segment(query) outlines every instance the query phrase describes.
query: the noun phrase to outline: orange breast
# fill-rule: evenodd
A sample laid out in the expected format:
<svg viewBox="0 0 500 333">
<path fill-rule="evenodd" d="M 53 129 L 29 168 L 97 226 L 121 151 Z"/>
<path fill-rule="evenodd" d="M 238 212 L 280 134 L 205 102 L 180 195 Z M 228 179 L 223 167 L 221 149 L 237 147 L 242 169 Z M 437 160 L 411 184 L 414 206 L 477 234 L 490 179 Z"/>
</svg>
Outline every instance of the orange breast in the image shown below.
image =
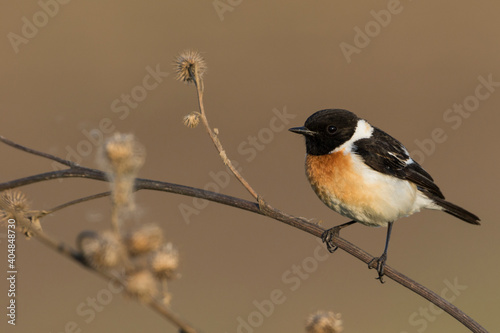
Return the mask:
<svg viewBox="0 0 500 333">
<path fill-rule="evenodd" d="M 313 189 L 321 200 L 332 209 L 344 216 L 368 225 L 386 226 L 388 221 L 393 221 L 403 216 L 407 216 L 420 209 L 420 207 L 413 207 L 417 194 L 416 186 L 412 183 L 382 174 L 365 165 L 362 159 L 356 155 L 344 154 L 344 150 L 326 155 L 318 156 L 308 155 L 306 159 L 306 172 Z"/>
<path fill-rule="evenodd" d="M 367 184 L 359 174 L 363 171 L 358 169 L 350 154 L 344 154 L 344 150 L 330 154 L 318 156 L 307 155 L 306 164 L 307 175 L 312 186 L 319 198 L 329 206 L 334 209 L 331 205 L 331 200 L 340 201 L 343 205 L 352 206 L 369 206 L 373 201 L 376 190 L 372 184 Z"/>
</svg>

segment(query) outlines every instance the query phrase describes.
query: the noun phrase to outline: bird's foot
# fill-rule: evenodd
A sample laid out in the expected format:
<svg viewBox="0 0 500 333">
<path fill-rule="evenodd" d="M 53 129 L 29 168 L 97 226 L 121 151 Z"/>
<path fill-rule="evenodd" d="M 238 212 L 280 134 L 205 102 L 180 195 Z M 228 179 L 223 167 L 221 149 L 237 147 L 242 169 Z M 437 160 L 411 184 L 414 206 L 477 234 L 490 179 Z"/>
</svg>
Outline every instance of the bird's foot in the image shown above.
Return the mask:
<svg viewBox="0 0 500 333">
<path fill-rule="evenodd" d="M 368 264 L 369 269 L 376 268 L 378 273 L 378 277 L 375 279 L 378 279 L 381 283 L 385 283 L 386 282 L 382 279 L 385 274 L 384 270 L 386 261 L 387 261 L 387 253 L 383 253 L 380 257 L 377 257 L 371 260 Z"/>
<path fill-rule="evenodd" d="M 336 227 L 331 228 L 323 232 L 321 238 L 324 243 L 326 243 L 328 251 L 331 253 L 335 252 L 338 248 L 333 242 L 333 238 L 339 236 L 340 230 L 340 226 L 336 226 Z"/>
</svg>

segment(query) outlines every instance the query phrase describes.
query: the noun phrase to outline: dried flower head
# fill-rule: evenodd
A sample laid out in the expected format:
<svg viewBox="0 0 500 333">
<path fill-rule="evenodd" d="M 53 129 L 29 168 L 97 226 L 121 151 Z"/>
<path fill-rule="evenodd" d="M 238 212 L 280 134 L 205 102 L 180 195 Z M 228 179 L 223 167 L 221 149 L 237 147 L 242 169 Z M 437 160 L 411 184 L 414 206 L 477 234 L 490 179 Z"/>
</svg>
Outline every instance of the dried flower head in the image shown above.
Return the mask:
<svg viewBox="0 0 500 333">
<path fill-rule="evenodd" d="M 183 121 L 184 125 L 190 128 L 194 128 L 197 127 L 200 121 L 200 113 L 195 111 L 194 111 L 185 116 L 184 115 Z"/>
<path fill-rule="evenodd" d="M 115 176 L 119 176 L 132 174 L 135 176 L 137 172 L 144 163 L 145 159 L 145 151 L 142 145 L 137 142 L 132 134 L 128 134 L 114 133 L 114 135 L 105 141 L 103 147 L 101 155 L 101 163 Z"/>
<path fill-rule="evenodd" d="M 174 248 L 172 243 L 168 243 L 163 245 L 160 249 L 153 254 L 151 258 L 151 266 L 152 270 L 157 277 L 161 279 L 171 279 L 175 277 L 179 264 L 179 255 L 177 249 Z"/>
<path fill-rule="evenodd" d="M 318 311 L 318 312 L 309 316 L 306 323 L 306 333 L 339 333 L 343 331 L 343 325 L 340 314 L 336 314 L 332 312 Z"/>
<path fill-rule="evenodd" d="M 78 246 L 85 259 L 92 267 L 99 268 L 112 268 L 117 266 L 122 262 L 123 254 L 123 249 L 115 233 L 107 231 L 97 233 L 92 231 L 83 231 L 78 236 L 77 240 Z"/>
<path fill-rule="evenodd" d="M 19 212 L 27 212 L 29 209 L 28 203 L 25 194 L 19 191 L 15 190 L 7 190 L 0 193 L 0 209 L 6 212 L 12 211 Z"/>
<path fill-rule="evenodd" d="M 144 302 L 148 302 L 151 298 L 155 296 L 158 290 L 157 283 L 152 274 L 147 270 L 142 270 L 135 272 L 131 273 L 127 278 L 126 290 L 131 296 L 136 297 L 140 300 Z"/>
<path fill-rule="evenodd" d="M 111 182 L 113 203 L 119 207 L 122 211 L 133 211 L 135 207 L 133 197 L 134 181 L 140 167 L 144 164 L 145 158 L 145 149 L 137 142 L 132 134 L 125 134 L 115 133 L 112 137 L 105 141 L 100 152 L 98 160 L 102 166 L 106 169 L 109 178 Z"/>
<path fill-rule="evenodd" d="M 177 74 L 177 79 L 183 82 L 189 83 L 201 79 L 206 71 L 206 65 L 205 61 L 202 57 L 199 52 L 192 50 L 188 50 L 183 52 L 176 58 L 175 63 L 175 70 Z"/>
<path fill-rule="evenodd" d="M 136 230 L 128 233 L 125 237 L 125 242 L 128 252 L 132 255 L 138 255 L 150 252 L 155 250 L 159 248 L 163 240 L 163 233 L 161 228 L 156 225 L 145 225 Z"/>
<path fill-rule="evenodd" d="M 14 220 L 16 231 L 23 233 L 28 239 L 32 237 L 35 231 L 41 231 L 42 229 L 37 213 L 41 212 L 30 211 L 29 208 L 28 202 L 24 193 L 16 190 L 7 190 L 0 193 L 0 221 L 4 224 L 8 224 L 10 219 Z"/>
</svg>

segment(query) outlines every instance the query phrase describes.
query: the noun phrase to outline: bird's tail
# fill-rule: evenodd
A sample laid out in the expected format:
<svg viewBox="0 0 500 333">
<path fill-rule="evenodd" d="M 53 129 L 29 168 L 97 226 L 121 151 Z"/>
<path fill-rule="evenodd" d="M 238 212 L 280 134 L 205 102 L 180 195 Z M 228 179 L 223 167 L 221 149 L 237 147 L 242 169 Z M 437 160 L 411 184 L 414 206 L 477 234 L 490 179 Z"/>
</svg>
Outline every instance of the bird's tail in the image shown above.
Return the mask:
<svg viewBox="0 0 500 333">
<path fill-rule="evenodd" d="M 435 196 L 431 199 L 447 213 L 452 215 L 466 222 L 476 225 L 480 225 L 479 221 L 480 221 L 479 217 L 456 205 Z"/>
</svg>

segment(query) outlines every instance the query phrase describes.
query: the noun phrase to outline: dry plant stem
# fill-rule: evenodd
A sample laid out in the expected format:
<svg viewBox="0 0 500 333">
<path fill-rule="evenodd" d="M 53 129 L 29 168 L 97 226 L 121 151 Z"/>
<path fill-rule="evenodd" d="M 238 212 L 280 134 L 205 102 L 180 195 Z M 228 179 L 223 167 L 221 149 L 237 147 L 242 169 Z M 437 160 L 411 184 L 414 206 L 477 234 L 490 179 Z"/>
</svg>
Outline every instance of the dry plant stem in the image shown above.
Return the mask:
<svg viewBox="0 0 500 333">
<path fill-rule="evenodd" d="M 118 206 L 114 200 L 112 198 L 111 219 L 111 224 L 113 228 L 114 233 L 115 233 L 118 240 L 121 241 L 122 239 L 120 230 L 119 225 L 119 211 Z"/>
<path fill-rule="evenodd" d="M 35 238 L 48 247 L 62 255 L 74 260 L 93 272 L 105 278 L 119 282 L 125 288 L 125 282 L 119 279 L 107 272 L 93 269 L 92 267 L 88 266 L 83 257 L 80 253 L 63 243 L 55 240 L 43 232 L 35 230 L 31 230 Z M 62 170 L 68 177 L 72 177 L 71 175 L 74 170 L 80 170 L 81 167 L 77 164 L 46 153 L 40 152 L 18 144 L 0 135 L 0 141 L 16 149 L 52 160 L 56 161 L 71 168 Z M 147 305 L 180 329 L 180 331 L 188 333 L 196 333 L 195 329 L 188 325 L 181 319 L 162 304 L 160 300 L 152 299 Z M 59 210 L 83 202 L 111 195 L 111 191 L 108 191 L 73 200 L 46 211 L 41 212 L 36 216 L 40 218 Z M 30 184 L 34 180 L 36 182 L 51 179 L 59 179 L 57 171 L 41 174 L 36 177 L 29 180 L 24 185 Z M 92 176 L 105 176 L 104 173 L 98 170 L 83 168 L 88 175 L 94 175 L 89 177 L 83 175 L 83 178 L 88 178 L 97 179 Z M 23 185 L 12 186 L 15 182 L 2 183 L 10 188 L 15 188 Z M 82 174 L 80 171 L 75 173 Z"/>
<path fill-rule="evenodd" d="M 65 203 L 48 210 L 43 211 L 36 217 L 40 218 L 53 213 L 64 208 L 77 204 L 87 201 L 104 197 L 111 195 L 110 191 L 106 192 L 104 192 L 84 197 L 74 200 Z"/>
<path fill-rule="evenodd" d="M 295 217 L 268 206 L 263 206 L 257 203 L 222 194 L 191 187 L 147 179 L 136 179 L 135 190 L 152 190 L 172 193 L 205 199 L 269 217 L 309 233 L 319 238 L 325 230 L 319 226 L 308 222 L 302 218 Z M 470 317 L 455 306 L 427 288 L 392 268 L 392 267 L 385 265 L 385 276 L 409 289 L 428 300 L 448 313 L 473 332 L 482 333 L 488 333 L 485 329 Z M 92 179 L 102 181 L 109 181 L 103 171 L 78 166 L 80 167 L 44 173 L 3 183 L 0 183 L 0 191 L 18 187 L 52 179 L 69 178 L 75 177 Z M 333 243 L 338 247 L 367 264 L 374 259 L 374 257 L 348 241 L 339 237 L 333 237 Z M 52 159 L 51 155 L 46 156 L 39 154 L 34 154 Z M 0 136 L 0 142 L 5 140 Z M 28 152 L 27 149 L 17 148 Z"/>
<path fill-rule="evenodd" d="M 109 272 L 95 269 L 87 265 L 84 259 L 79 252 L 62 243 L 55 240 L 43 232 L 33 230 L 34 237 L 40 241 L 40 242 L 64 256 L 76 261 L 88 269 L 106 279 L 118 282 L 120 284 L 124 287 L 126 286 L 124 281 L 118 278 Z M 146 304 L 184 332 L 191 333 L 196 333 L 195 329 L 188 325 L 176 315 L 163 305 L 162 305 L 160 300 L 153 299 Z"/>
<path fill-rule="evenodd" d="M 73 162 L 57 157 L 53 155 L 42 152 L 23 146 L 12 141 L 2 136 L 0 136 L 0 141 L 12 147 L 20 150 L 26 152 L 39 156 L 53 160 L 72 168 L 79 167 L 79 165 Z"/>
<path fill-rule="evenodd" d="M 197 73 L 192 73 L 191 75 L 195 84 L 197 93 L 201 117 L 203 123 L 206 130 L 219 153 L 219 154 L 225 165 L 227 165 L 233 174 L 255 199 L 258 200 L 259 196 L 257 193 L 236 169 L 230 160 L 227 156 L 225 151 L 220 141 L 209 125 L 206 115 L 204 107 L 203 98 L 203 80 L 199 79 Z"/>
</svg>

